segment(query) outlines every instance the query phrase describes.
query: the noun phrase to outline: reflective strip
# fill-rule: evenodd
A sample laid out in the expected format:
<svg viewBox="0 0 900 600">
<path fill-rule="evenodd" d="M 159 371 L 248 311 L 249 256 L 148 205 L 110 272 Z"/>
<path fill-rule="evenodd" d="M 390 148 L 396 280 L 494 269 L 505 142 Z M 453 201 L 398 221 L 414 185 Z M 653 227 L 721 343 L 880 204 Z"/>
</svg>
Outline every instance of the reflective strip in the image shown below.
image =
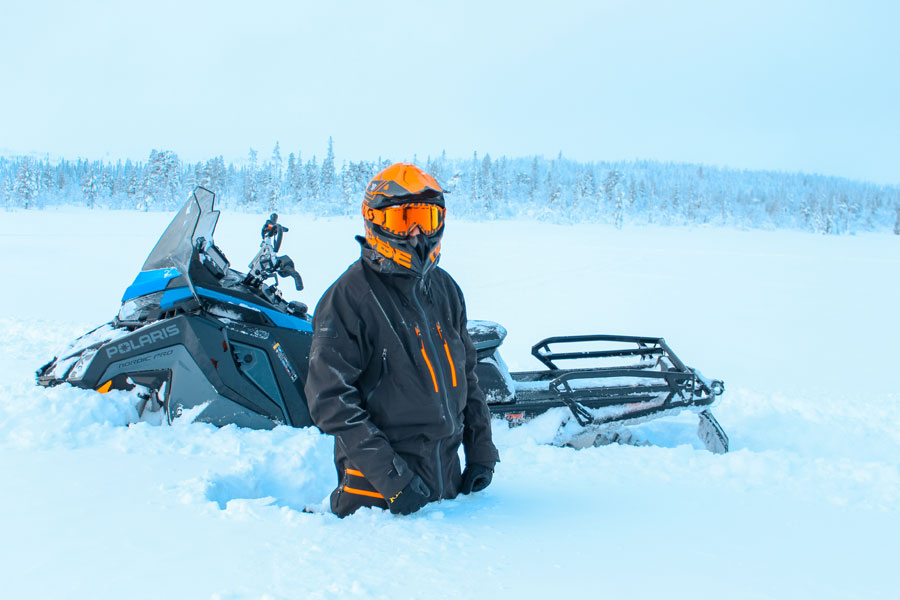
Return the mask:
<svg viewBox="0 0 900 600">
<path fill-rule="evenodd" d="M 341 489 L 345 492 L 353 494 L 371 497 L 377 498 L 384 499 L 383 495 L 377 492 L 369 491 L 345 486 Z"/>
<path fill-rule="evenodd" d="M 443 342 L 449 365 L 450 365 L 452 380 L 452 387 L 457 387 L 457 379 L 455 371 L 455 367 L 452 358 L 449 347 L 446 341 L 443 337 L 440 325 L 441 324 L 437 323 L 437 330 L 442 341 Z"/>
<path fill-rule="evenodd" d="M 96 389 L 96 391 L 102 394 L 104 394 L 110 391 L 112 380 L 109 380 L 104 384 L 100 387 Z"/>
<path fill-rule="evenodd" d="M 415 330 L 420 342 L 420 350 L 423 357 L 430 372 L 434 387 L 435 392 L 439 394 L 439 389 L 434 370 L 426 352 L 424 345 L 424 342 L 421 337 L 420 331 L 417 327 Z"/>
<path fill-rule="evenodd" d="M 344 471 L 348 474 L 355 476 L 364 478 L 364 477 L 363 473 L 357 470 L 348 468 Z"/>
</svg>

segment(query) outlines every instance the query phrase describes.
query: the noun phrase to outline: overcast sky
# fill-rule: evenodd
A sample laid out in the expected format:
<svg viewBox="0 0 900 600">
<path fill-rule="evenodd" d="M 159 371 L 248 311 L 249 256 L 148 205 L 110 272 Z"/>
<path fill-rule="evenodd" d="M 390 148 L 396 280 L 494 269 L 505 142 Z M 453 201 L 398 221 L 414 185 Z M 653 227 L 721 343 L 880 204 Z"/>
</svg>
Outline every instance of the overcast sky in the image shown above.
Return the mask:
<svg viewBox="0 0 900 600">
<path fill-rule="evenodd" d="M 313 2 L 49 2 L 3 1 L 0 13 L 0 154 L 43 153 L 69 158 L 146 159 L 151 149 L 171 149 L 190 162 L 222 154 L 228 160 L 243 160 L 252 146 L 264 160 L 278 140 L 285 158 L 291 150 L 322 156 L 332 135 L 338 159 L 408 159 L 447 152 L 450 157 L 469 157 L 474 150 L 494 156 L 563 155 L 581 160 L 649 159 L 828 174 L 900 185 L 900 2 L 717 1 L 571 1 Z"/>
</svg>

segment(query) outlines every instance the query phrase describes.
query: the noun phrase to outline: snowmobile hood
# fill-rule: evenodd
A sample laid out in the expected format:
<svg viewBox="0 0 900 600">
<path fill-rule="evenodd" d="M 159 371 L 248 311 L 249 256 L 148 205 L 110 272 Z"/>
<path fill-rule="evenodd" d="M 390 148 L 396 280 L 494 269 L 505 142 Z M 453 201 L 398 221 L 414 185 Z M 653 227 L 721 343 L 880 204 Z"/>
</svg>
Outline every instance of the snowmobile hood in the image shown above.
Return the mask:
<svg viewBox="0 0 900 600">
<path fill-rule="evenodd" d="M 172 266 L 171 268 L 156 269 L 139 272 L 133 283 L 126 289 L 121 300 L 123 302 L 142 296 L 165 290 L 171 280 L 181 276 L 181 272 Z"/>
</svg>

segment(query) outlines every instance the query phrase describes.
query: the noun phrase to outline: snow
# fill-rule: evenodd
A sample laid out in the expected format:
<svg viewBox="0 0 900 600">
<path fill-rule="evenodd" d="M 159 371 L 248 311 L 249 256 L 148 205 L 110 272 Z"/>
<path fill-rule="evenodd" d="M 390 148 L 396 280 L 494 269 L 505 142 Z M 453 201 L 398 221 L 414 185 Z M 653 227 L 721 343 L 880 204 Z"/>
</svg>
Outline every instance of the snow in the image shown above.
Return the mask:
<svg viewBox="0 0 900 600">
<path fill-rule="evenodd" d="M 541 368 L 530 355 L 531 344 L 550 335 L 593 333 L 662 336 L 684 362 L 725 383 L 727 391 L 713 411 L 731 439 L 731 453 L 715 456 L 701 447 L 694 413 L 644 423 L 620 434 L 624 442 L 577 450 L 549 444 L 577 432 L 562 408 L 514 429 L 496 421 L 494 435 L 502 456 L 492 485 L 481 493 L 432 505 L 406 519 L 367 509 L 342 521 L 327 513 L 326 498 L 335 483 L 329 439 L 313 430 L 217 428 L 180 418 L 171 428 L 138 421 L 132 395 L 34 386 L 33 373 L 62 346 L 117 314 L 121 297 L 171 216 L 151 213 L 62 210 L 5 213 L 0 218 L 0 251 L 5 283 L 0 302 L 0 518 L 3 595 L 12 598 L 173 598 L 640 597 L 896 597 L 900 579 L 895 563 L 900 547 L 900 374 L 890 346 L 900 335 L 896 306 L 900 291 L 900 238 L 876 234 L 840 237 L 720 229 L 614 228 L 596 225 L 559 226 L 526 222 L 448 223 L 441 261 L 467 294 L 469 317 L 499 321 L 509 332 L 502 354 L 513 371 Z M 292 255 L 308 289 L 288 296 L 313 306 L 324 289 L 358 255 L 356 219 L 314 219 L 305 215 L 282 215 L 279 221 L 291 228 L 281 251 Z M 255 255 L 263 216 L 225 213 L 215 239 L 236 266 Z"/>
</svg>

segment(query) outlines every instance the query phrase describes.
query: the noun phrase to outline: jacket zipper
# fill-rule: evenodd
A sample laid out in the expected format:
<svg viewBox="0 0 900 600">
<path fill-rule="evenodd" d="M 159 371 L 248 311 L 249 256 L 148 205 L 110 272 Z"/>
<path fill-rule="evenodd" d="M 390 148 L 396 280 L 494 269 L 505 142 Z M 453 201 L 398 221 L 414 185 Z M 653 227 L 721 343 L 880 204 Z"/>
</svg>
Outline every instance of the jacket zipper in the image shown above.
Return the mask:
<svg viewBox="0 0 900 600">
<path fill-rule="evenodd" d="M 425 361 L 430 373 L 434 387 L 435 392 L 438 393 L 440 392 L 434 369 L 426 351 L 420 330 L 416 326 L 415 331 L 417 336 L 419 340 L 421 353 Z"/>
<path fill-rule="evenodd" d="M 451 371 L 452 381 L 452 387 L 457 387 L 457 379 L 456 375 L 455 368 L 447 341 L 443 338 L 441 327 L 439 321 L 436 325 L 437 330 L 444 347 L 448 362 Z"/>
<path fill-rule="evenodd" d="M 387 350 L 385 347 L 382 352 L 382 369 L 374 386 L 373 385 L 366 397 L 367 404 L 371 399 L 375 392 L 380 386 L 382 382 L 384 377 L 387 373 Z"/>
<path fill-rule="evenodd" d="M 435 391 L 439 393 L 443 402 L 445 414 L 449 419 L 454 431 L 456 430 L 456 417 L 450 409 L 449 399 L 447 395 L 446 386 L 442 388 L 438 387 L 434 371 L 425 351 L 424 338 L 427 338 L 431 350 L 433 355 L 438 356 L 430 332 L 423 336 L 417 327 L 416 332 L 421 344 L 422 352 L 432 373 L 433 381 L 435 385 Z M 437 450 L 438 483 L 438 499 L 443 498 L 444 490 L 444 484 L 440 454 L 440 442 L 438 442 L 436 450 Z M 427 315 L 417 295 L 417 286 L 414 282 L 412 289 L 412 298 L 422 318 L 423 324 L 428 322 Z M 447 382 L 439 360 L 436 364 L 442 382 Z"/>
</svg>

